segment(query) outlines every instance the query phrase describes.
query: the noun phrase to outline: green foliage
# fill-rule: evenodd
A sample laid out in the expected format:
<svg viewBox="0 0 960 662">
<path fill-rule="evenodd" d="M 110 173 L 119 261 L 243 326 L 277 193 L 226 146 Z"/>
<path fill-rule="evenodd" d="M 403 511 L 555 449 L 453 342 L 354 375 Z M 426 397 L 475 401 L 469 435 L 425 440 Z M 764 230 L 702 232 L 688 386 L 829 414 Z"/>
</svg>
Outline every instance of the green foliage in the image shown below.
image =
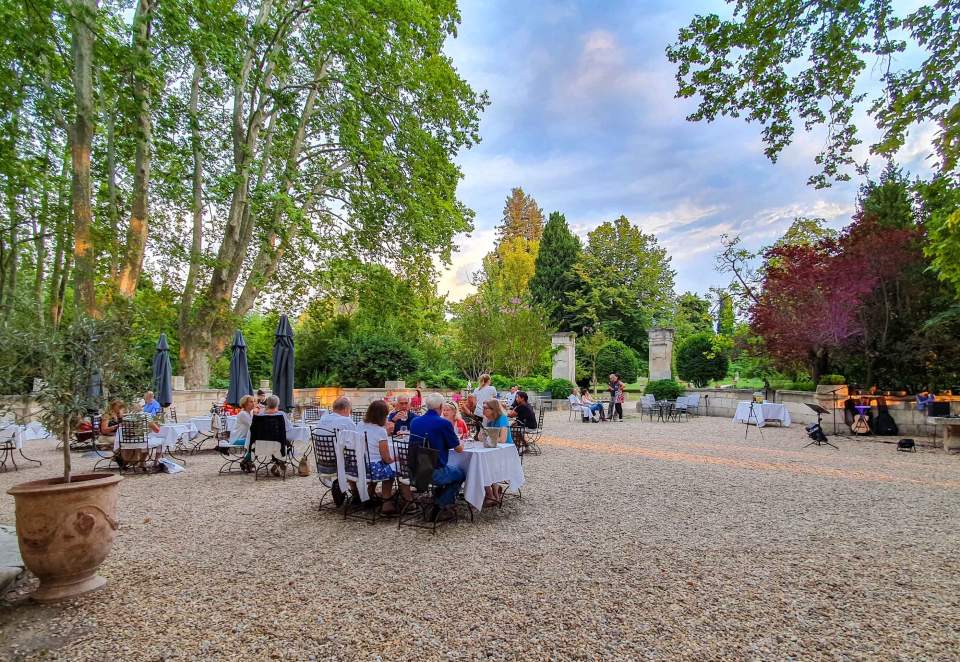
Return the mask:
<svg viewBox="0 0 960 662">
<path fill-rule="evenodd" d="M 938 277 L 953 288 L 955 298 L 960 300 L 960 191 L 950 179 L 941 177 L 935 179 L 929 183 L 919 185 L 918 190 L 921 206 L 921 218 L 927 231 L 929 240 L 923 247 L 924 253 L 937 273 Z"/>
<path fill-rule="evenodd" d="M 559 212 L 552 212 L 544 228 L 536 258 L 534 274 L 529 286 L 533 300 L 547 311 L 552 324 L 561 329 L 569 329 L 569 316 L 567 311 L 581 286 L 580 279 L 577 275 L 575 268 L 581 249 L 580 241 L 569 229 L 564 215 Z"/>
<path fill-rule="evenodd" d="M 671 380 L 655 380 L 647 383 L 643 393 L 646 395 L 654 395 L 657 400 L 674 400 L 682 393 L 683 387 L 675 381 Z"/>
<path fill-rule="evenodd" d="M 690 382 L 699 387 L 706 386 L 711 380 L 723 378 L 727 373 L 728 365 L 728 356 L 723 352 L 718 350 L 716 337 L 711 333 L 700 333 L 688 338 L 677 347 L 676 362 L 677 373 L 680 378 Z"/>
<path fill-rule="evenodd" d="M 589 234 L 587 244 L 580 256 L 576 269 L 582 286 L 569 310 L 575 332 L 585 333 L 589 330 L 602 329 L 606 335 L 622 341 L 641 353 L 647 352 L 647 331 L 653 324 L 671 319 L 674 305 L 674 272 L 670 267 L 670 259 L 655 237 L 644 233 L 622 216 L 612 222 L 603 223 Z"/>
<path fill-rule="evenodd" d="M 617 340 L 610 340 L 599 349 L 596 359 L 596 369 L 599 381 L 603 381 L 612 373 L 617 373 L 625 383 L 632 383 L 637 380 L 639 367 L 636 353 L 624 343 Z"/>
<path fill-rule="evenodd" d="M 561 378 L 550 380 L 547 389 L 550 391 L 552 399 L 560 400 L 565 399 L 571 394 L 575 385 L 568 380 Z"/>
<path fill-rule="evenodd" d="M 957 105 L 950 91 L 960 71 L 958 30 L 960 10 L 954 2 L 927 3 L 905 16 L 898 16 L 888 0 L 864 0 L 842 3 L 809 2 L 800 5 L 791 2 L 749 3 L 729 1 L 734 8 L 730 19 L 713 14 L 697 16 L 679 32 L 677 42 L 667 48 L 668 59 L 677 65 L 678 97 L 699 97 L 698 109 L 687 118 L 693 121 L 711 121 L 720 116 L 739 116 L 762 125 L 767 156 L 773 161 L 792 140 L 797 125 L 807 130 L 826 127 L 826 147 L 815 157 L 821 171 L 809 180 L 818 187 L 849 179 L 848 171 L 854 163 L 853 150 L 860 142 L 856 124 L 865 96 L 856 83 L 863 72 L 877 62 L 887 63 L 880 76 L 886 90 L 878 94 L 869 109 L 884 135 L 871 148 L 872 153 L 894 155 L 904 144 L 909 129 L 928 121 L 942 128 L 934 141 L 941 172 L 954 172 L 960 148 Z M 896 55 L 907 50 L 908 39 L 923 54 L 918 58 L 901 58 Z M 921 62 L 916 68 L 894 66 L 900 62 Z"/>
<path fill-rule="evenodd" d="M 415 375 L 420 366 L 417 354 L 411 347 L 394 338 L 362 333 L 358 333 L 348 338 L 339 338 L 334 341 L 330 358 L 330 367 L 336 374 L 341 385 L 351 387 L 382 387 L 385 381 L 404 379 Z"/>
<path fill-rule="evenodd" d="M 678 343 L 685 338 L 698 333 L 713 333 L 713 322 L 710 312 L 710 301 L 691 292 L 685 292 L 678 297 L 676 304 L 676 311 L 673 326 L 675 330 L 675 338 Z"/>
<path fill-rule="evenodd" d="M 451 369 L 445 369 L 438 372 L 426 371 L 421 371 L 418 376 L 417 383 L 422 382 L 425 387 L 430 388 L 440 388 L 458 391 L 465 389 L 467 385 L 467 381 Z"/>
<path fill-rule="evenodd" d="M 724 292 L 719 296 L 717 331 L 720 335 L 732 338 L 735 332 L 735 315 L 732 296 L 728 293 Z"/>
<path fill-rule="evenodd" d="M 826 374 L 820 376 L 819 381 L 820 385 L 843 385 L 847 384 L 847 380 L 843 375 L 835 374 Z"/>
</svg>

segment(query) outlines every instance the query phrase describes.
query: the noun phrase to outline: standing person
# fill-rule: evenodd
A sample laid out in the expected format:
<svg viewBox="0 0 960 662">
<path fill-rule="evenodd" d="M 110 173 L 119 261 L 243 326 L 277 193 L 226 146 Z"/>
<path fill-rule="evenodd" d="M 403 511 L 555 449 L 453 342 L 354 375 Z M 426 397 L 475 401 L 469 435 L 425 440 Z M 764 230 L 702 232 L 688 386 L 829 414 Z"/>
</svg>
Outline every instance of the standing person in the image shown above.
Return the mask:
<svg viewBox="0 0 960 662">
<path fill-rule="evenodd" d="M 395 410 L 388 416 L 386 429 L 388 433 L 393 435 L 409 433 L 411 424 L 417 415 L 411 410 L 411 399 L 409 395 L 400 393 L 397 397 Z"/>
<path fill-rule="evenodd" d="M 615 374 L 614 393 L 613 402 L 616 414 L 621 423 L 623 420 L 623 405 L 625 398 L 625 390 L 626 384 L 620 379 L 619 375 Z"/>
<path fill-rule="evenodd" d="M 420 389 L 416 389 L 415 394 L 410 400 L 410 406 L 412 410 L 418 411 L 423 405 L 422 393 Z"/>
<path fill-rule="evenodd" d="M 610 399 L 608 407 L 607 418 L 610 420 L 614 420 L 617 375 L 613 373 L 611 373 L 608 378 L 608 390 L 610 394 Z"/>
<path fill-rule="evenodd" d="M 457 436 L 452 424 L 441 415 L 443 399 L 439 394 L 431 393 L 425 398 L 426 413 L 412 420 L 410 433 L 425 439 L 427 444 L 438 451 L 438 468 L 433 471 L 432 482 L 436 489 L 434 500 L 436 507 L 433 512 L 428 514 L 426 519 L 438 519 L 440 509 L 452 506 L 465 478 L 465 474 L 461 468 L 448 465 L 449 451 L 454 450 L 459 453 L 463 452 L 463 445 Z"/>
<path fill-rule="evenodd" d="M 515 401 L 516 396 L 519 391 L 519 385 L 512 385 L 510 391 L 507 397 L 507 406 L 512 409 L 514 407 Z"/>
<path fill-rule="evenodd" d="M 476 406 L 473 414 L 480 419 L 484 416 L 484 404 L 491 399 L 497 399 L 497 393 L 496 388 L 491 385 L 491 378 L 489 374 L 485 373 L 480 375 L 478 387 L 473 391 L 473 395 L 476 399 Z"/>
</svg>

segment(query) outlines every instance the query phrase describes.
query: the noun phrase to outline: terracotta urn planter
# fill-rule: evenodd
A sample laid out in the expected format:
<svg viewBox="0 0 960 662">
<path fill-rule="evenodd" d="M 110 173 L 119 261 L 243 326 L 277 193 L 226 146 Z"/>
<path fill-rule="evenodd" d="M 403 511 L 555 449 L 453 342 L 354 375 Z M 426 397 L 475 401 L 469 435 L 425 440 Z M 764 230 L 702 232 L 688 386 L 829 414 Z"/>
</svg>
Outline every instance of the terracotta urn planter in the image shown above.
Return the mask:
<svg viewBox="0 0 960 662">
<path fill-rule="evenodd" d="M 26 567 L 40 579 L 40 587 L 32 597 L 39 602 L 52 602 L 102 588 L 107 581 L 95 572 L 110 552 L 118 525 L 116 510 L 120 476 L 102 473 L 73 475 L 70 483 L 64 483 L 61 477 L 33 481 L 19 484 L 7 491 L 16 499 L 16 528 L 21 554 Z"/>
</svg>

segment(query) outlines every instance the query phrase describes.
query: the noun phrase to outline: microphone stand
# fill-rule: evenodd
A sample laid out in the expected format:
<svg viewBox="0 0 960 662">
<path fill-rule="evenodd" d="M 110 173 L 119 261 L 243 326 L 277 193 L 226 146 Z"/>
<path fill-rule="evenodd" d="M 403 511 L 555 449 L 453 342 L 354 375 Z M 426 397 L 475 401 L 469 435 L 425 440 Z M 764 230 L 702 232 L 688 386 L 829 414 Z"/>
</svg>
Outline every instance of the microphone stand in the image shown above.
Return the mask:
<svg viewBox="0 0 960 662">
<path fill-rule="evenodd" d="M 844 386 L 838 386 L 833 390 L 826 393 L 830 394 L 832 398 L 832 407 L 833 429 L 833 433 L 835 436 L 839 433 L 837 432 L 836 411 L 836 407 L 837 397 L 836 393 Z M 819 416 L 818 421 L 819 423 Z"/>
</svg>

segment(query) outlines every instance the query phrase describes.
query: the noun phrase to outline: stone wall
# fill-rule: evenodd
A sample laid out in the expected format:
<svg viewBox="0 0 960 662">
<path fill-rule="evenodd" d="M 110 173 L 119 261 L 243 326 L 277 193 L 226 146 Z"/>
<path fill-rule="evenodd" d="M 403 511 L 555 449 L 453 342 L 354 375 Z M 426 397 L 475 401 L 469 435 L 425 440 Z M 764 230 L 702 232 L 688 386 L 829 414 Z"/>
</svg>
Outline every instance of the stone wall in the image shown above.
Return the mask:
<svg viewBox="0 0 960 662">
<path fill-rule="evenodd" d="M 900 436 L 934 437 L 942 434 L 925 414 L 917 411 L 914 398 L 910 397 L 904 398 L 886 397 L 889 410 L 898 426 Z M 739 402 L 752 400 L 754 389 L 690 389 L 684 392 L 688 394 L 697 393 L 701 394 L 700 413 L 705 415 L 733 418 Z M 831 408 L 831 397 L 819 401 L 816 393 L 804 391 L 791 391 L 784 390 L 774 392 L 772 401 L 784 404 L 789 412 L 793 423 L 805 425 L 817 421 L 817 414 L 806 406 L 806 403 L 819 403 L 827 409 Z M 843 404 L 841 400 L 836 403 L 837 429 L 842 432 L 849 431 L 843 421 Z M 954 395 L 951 399 L 951 414 L 960 414 L 960 398 Z M 833 416 L 824 415 L 824 427 L 828 434 L 833 434 Z M 877 413 L 876 406 L 873 413 Z"/>
</svg>

